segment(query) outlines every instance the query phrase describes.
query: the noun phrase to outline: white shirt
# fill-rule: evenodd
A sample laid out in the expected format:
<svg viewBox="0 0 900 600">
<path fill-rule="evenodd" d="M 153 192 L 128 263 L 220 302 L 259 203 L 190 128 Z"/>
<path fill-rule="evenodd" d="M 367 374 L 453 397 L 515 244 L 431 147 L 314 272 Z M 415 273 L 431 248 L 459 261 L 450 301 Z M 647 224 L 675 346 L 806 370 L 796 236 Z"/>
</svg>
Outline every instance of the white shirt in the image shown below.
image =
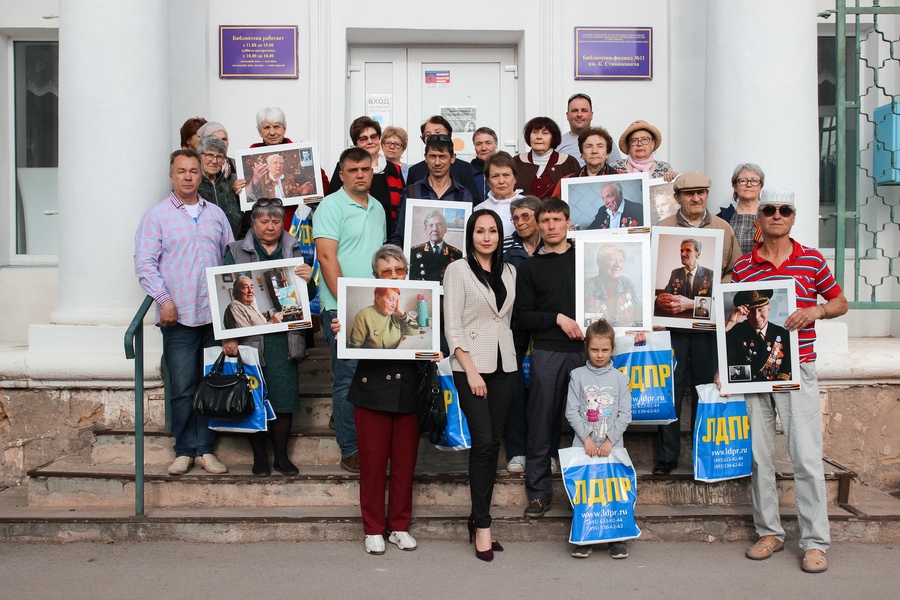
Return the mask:
<svg viewBox="0 0 900 600">
<path fill-rule="evenodd" d="M 515 231 L 515 227 L 512 221 L 510 203 L 514 200 L 522 197 L 522 190 L 516 189 L 512 198 L 502 200 L 498 200 L 494 198 L 492 191 L 488 191 L 488 198 L 473 208 L 473 210 L 488 209 L 493 211 L 499 215 L 503 223 L 503 238 L 508 237 Z"/>
<path fill-rule="evenodd" d="M 609 229 L 620 228 L 621 218 L 623 213 L 624 207 L 624 198 L 615 212 L 611 211 L 607 208 L 607 212 L 610 217 L 610 222 Z"/>
</svg>

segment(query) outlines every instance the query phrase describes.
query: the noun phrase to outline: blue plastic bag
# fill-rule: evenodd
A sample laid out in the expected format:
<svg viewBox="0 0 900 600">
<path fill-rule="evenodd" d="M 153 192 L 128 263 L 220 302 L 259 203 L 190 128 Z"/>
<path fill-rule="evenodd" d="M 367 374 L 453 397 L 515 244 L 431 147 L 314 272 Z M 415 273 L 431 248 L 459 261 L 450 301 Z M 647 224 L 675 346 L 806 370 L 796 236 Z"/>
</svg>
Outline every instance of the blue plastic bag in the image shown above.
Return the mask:
<svg viewBox="0 0 900 600">
<path fill-rule="evenodd" d="M 696 386 L 699 396 L 693 444 L 693 456 L 694 478 L 699 481 L 710 482 L 746 477 L 751 474 L 752 460 L 752 446 L 749 419 L 743 395 L 733 395 L 729 397 L 720 397 L 718 390 L 714 384 Z"/>
<path fill-rule="evenodd" d="M 613 365 L 629 377 L 632 400 L 632 422 L 636 424 L 655 425 L 667 424 L 676 421 L 674 402 L 674 355 L 671 345 L 671 339 L 668 331 L 646 333 L 647 341 L 642 345 L 635 345 L 633 336 L 617 336 L 614 353 L 612 359 Z"/>
<path fill-rule="evenodd" d="M 471 448 L 471 439 L 466 418 L 459 404 L 459 395 L 453 379 L 453 373 L 451 369 L 449 359 L 446 358 L 438 363 L 439 377 L 447 411 L 447 425 L 439 441 L 435 446 L 440 450 L 463 450 Z"/>
<path fill-rule="evenodd" d="M 630 458 L 625 448 L 614 448 L 608 457 L 587 456 L 582 446 L 559 449 L 560 466 L 567 494 L 573 510 L 573 519 L 569 541 L 573 544 L 580 545 L 627 540 L 639 537 L 641 533 L 635 522 L 634 512 L 636 497 L 636 475 Z"/>
<path fill-rule="evenodd" d="M 258 349 L 248 346 L 239 346 L 239 350 L 243 364 L 244 372 L 250 379 L 255 407 L 254 412 L 244 420 L 224 420 L 210 419 L 209 428 L 219 431 L 246 432 L 267 431 L 267 422 L 276 418 L 274 412 L 267 399 L 267 390 L 259 362 Z M 221 353 L 221 347 L 204 348 L 204 374 L 208 373 L 214 363 Z M 223 374 L 233 374 L 236 370 L 236 358 L 227 357 L 223 366 Z"/>
<path fill-rule="evenodd" d="M 316 257 L 316 249 L 312 234 L 312 212 L 310 206 L 300 205 L 294 214 L 289 233 L 297 239 L 300 247 L 300 251 L 305 263 L 312 266 L 312 280 L 316 286 L 316 295 L 310 298 L 310 314 L 317 315 L 321 312 L 319 296 L 320 267 Z"/>
</svg>

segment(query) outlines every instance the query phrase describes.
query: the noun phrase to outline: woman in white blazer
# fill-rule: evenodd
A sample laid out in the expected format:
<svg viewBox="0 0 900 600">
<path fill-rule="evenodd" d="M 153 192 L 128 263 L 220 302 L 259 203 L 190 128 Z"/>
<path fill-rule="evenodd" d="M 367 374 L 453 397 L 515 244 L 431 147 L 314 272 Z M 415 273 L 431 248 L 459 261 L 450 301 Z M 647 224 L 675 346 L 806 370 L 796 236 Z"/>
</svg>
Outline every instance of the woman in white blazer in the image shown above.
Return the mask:
<svg viewBox="0 0 900 600">
<path fill-rule="evenodd" d="M 469 459 L 469 473 L 472 510 L 468 524 L 471 544 L 474 538 L 476 555 L 480 560 L 491 561 L 495 552 L 504 549 L 490 537 L 490 506 L 497 468 L 500 444 L 515 383 L 516 359 L 510 323 L 515 295 L 515 268 L 503 262 L 502 254 L 503 226 L 500 216 L 487 208 L 473 212 L 466 225 L 466 260 L 455 261 L 447 267 L 444 277 L 444 311 L 445 333 L 449 347 L 451 364 L 462 410 L 466 415 L 472 442 Z"/>
</svg>

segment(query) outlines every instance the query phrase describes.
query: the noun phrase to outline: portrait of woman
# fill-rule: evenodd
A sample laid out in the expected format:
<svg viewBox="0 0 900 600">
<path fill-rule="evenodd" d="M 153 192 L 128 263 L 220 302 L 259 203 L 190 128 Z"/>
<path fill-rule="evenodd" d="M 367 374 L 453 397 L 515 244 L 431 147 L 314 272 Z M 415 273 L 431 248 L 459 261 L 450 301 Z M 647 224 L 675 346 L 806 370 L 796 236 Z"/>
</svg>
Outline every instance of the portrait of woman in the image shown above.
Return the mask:
<svg viewBox="0 0 900 600">
<path fill-rule="evenodd" d="M 416 319 L 408 312 L 404 312 L 400 306 L 400 292 L 398 288 L 379 287 L 374 289 L 374 301 L 372 305 L 364 308 L 356 314 L 349 336 L 347 346 L 354 348 L 377 348 L 396 349 L 405 335 L 409 335 L 417 333 L 419 329 Z"/>
<path fill-rule="evenodd" d="M 585 312 L 597 314 L 614 326 L 638 326 L 642 320 L 642 312 L 640 282 L 636 285 L 631 279 L 623 275 L 626 258 L 626 251 L 618 246 L 604 244 L 599 247 L 596 254 L 596 264 L 598 268 L 598 274 L 585 281 Z"/>
</svg>

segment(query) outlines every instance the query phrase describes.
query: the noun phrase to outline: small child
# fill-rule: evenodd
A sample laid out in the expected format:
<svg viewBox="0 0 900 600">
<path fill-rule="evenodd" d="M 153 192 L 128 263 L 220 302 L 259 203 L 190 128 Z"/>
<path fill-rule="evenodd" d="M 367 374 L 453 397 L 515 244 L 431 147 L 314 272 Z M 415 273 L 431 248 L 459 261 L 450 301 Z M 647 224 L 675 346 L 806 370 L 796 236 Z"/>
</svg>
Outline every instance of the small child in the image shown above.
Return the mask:
<svg viewBox="0 0 900 600">
<path fill-rule="evenodd" d="M 585 366 L 574 369 L 571 373 L 565 414 L 575 433 L 573 447 L 583 447 L 588 456 L 608 456 L 614 447 L 623 448 L 623 435 L 632 417 L 631 396 L 628 377 L 612 365 L 611 356 L 615 343 L 615 331 L 607 321 L 601 319 L 592 323 L 585 332 L 584 344 L 588 359 Z M 612 558 L 621 559 L 627 558 L 628 554 L 625 542 L 613 542 L 608 545 Z M 578 558 L 587 558 L 593 550 L 591 545 L 573 545 L 572 556 Z"/>
</svg>

